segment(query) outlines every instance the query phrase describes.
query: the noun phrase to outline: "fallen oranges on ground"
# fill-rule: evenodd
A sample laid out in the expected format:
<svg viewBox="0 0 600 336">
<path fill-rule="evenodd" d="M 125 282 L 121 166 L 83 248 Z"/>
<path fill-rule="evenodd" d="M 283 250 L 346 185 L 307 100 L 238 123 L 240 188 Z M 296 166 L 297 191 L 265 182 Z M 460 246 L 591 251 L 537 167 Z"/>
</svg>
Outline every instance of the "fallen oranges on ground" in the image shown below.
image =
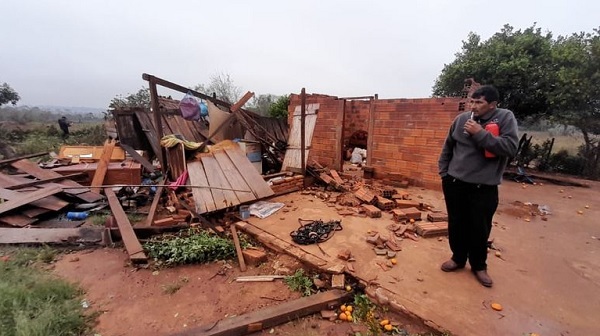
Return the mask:
<svg viewBox="0 0 600 336">
<path fill-rule="evenodd" d="M 353 320 L 352 314 L 353 308 L 351 305 L 341 305 L 340 308 L 341 312 L 338 316 L 339 319 L 345 321 L 352 322 Z"/>
</svg>

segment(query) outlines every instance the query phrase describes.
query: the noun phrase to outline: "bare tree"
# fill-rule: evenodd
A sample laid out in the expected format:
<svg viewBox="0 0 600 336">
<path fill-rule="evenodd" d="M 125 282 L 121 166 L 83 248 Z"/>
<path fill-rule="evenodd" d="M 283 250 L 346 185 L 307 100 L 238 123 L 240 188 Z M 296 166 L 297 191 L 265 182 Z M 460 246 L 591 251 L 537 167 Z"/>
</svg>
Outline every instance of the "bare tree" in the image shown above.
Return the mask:
<svg viewBox="0 0 600 336">
<path fill-rule="evenodd" d="M 240 99 L 242 91 L 240 87 L 236 86 L 233 80 L 229 74 L 222 73 L 218 73 L 211 76 L 208 84 L 199 84 L 192 89 L 204 93 L 208 95 L 216 95 L 216 98 L 232 104 L 236 102 Z"/>
</svg>

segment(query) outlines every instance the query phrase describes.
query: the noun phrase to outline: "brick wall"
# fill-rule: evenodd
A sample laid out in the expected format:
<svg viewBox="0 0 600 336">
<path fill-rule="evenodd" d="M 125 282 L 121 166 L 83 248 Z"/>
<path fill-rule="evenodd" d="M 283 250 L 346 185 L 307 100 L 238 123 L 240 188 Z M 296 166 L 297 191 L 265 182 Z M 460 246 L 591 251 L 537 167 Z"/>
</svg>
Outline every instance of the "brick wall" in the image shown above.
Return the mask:
<svg viewBox="0 0 600 336">
<path fill-rule="evenodd" d="M 439 188 L 440 182 L 438 174 L 437 161 L 451 122 L 458 113 L 460 98 L 427 98 L 423 99 L 388 99 L 374 101 L 375 121 L 369 136 L 372 143 L 368 153 L 370 166 L 374 168 L 375 178 L 407 178 L 412 184 L 429 188 Z"/>
<path fill-rule="evenodd" d="M 354 131 L 365 130 L 369 132 L 369 142 L 368 155 L 369 165 L 374 168 L 375 178 L 408 179 L 414 185 L 430 188 L 440 188 L 440 182 L 437 170 L 437 161 L 450 124 L 457 114 L 461 98 L 388 99 L 368 101 L 345 101 L 336 97 L 321 95 L 307 95 L 307 104 L 316 103 L 320 105 L 308 162 L 313 159 L 322 164 L 340 170 L 342 144 Z M 299 95 L 292 95 L 289 108 L 290 114 L 300 102 Z M 369 113 L 373 103 L 374 119 L 373 126 L 369 125 Z M 345 125 L 343 131 L 341 125 Z"/>
</svg>

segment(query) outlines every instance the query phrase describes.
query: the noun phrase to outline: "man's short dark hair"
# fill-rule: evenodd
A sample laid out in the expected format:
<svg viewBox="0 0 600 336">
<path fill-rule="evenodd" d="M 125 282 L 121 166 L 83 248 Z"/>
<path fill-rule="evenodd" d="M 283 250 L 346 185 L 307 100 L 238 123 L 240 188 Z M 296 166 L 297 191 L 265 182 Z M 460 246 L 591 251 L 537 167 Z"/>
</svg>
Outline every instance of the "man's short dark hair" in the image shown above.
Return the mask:
<svg viewBox="0 0 600 336">
<path fill-rule="evenodd" d="M 493 86 L 491 85 L 484 85 L 475 90 L 472 94 L 472 98 L 478 99 L 479 98 L 483 97 L 488 103 L 497 102 L 499 101 L 499 93 L 497 89 Z"/>
</svg>

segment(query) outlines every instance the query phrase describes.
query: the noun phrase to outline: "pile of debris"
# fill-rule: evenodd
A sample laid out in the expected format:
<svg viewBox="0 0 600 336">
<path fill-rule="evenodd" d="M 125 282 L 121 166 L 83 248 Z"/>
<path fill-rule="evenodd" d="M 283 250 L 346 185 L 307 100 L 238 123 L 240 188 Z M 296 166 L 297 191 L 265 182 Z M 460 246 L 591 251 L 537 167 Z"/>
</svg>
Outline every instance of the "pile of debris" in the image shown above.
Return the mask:
<svg viewBox="0 0 600 336">
<path fill-rule="evenodd" d="M 406 189 L 409 183 L 405 180 L 397 184 L 403 186 L 399 188 L 387 184 L 367 183 L 365 179 L 352 175 L 346 175 L 335 170 L 329 170 L 315 163 L 309 169 L 310 174 L 323 183 L 326 187 L 310 187 L 301 193 L 308 195 L 312 195 L 323 200 L 331 207 L 335 207 L 340 216 L 355 216 L 375 218 L 381 218 L 383 213 L 388 213 L 396 224 L 387 228 L 396 233 L 396 237 L 401 237 L 415 239 L 415 234 L 424 237 L 435 237 L 447 235 L 447 215 L 429 204 L 413 200 L 412 196 Z"/>
</svg>

